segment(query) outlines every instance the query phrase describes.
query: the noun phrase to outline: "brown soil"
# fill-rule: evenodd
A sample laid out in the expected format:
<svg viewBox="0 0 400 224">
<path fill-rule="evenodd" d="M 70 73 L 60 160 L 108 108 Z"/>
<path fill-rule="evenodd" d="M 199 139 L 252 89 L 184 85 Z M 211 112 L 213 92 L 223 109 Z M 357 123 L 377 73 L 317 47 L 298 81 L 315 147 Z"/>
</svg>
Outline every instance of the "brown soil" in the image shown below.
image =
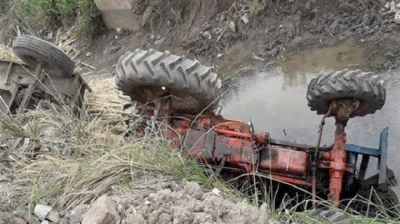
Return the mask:
<svg viewBox="0 0 400 224">
<path fill-rule="evenodd" d="M 379 1 L 370 0 L 366 1 L 331 1 L 327 0 L 317 1 L 312 0 L 282 1 L 272 1 L 263 11 L 256 13 L 251 11 L 244 1 L 232 1 L 224 0 L 206 4 L 205 1 L 197 1 L 190 6 L 184 7 L 177 24 L 170 19 L 159 19 L 137 32 L 123 31 L 119 33 L 111 30 L 96 39 L 88 51 L 93 53 L 90 57 L 84 58 L 100 70 L 110 68 L 117 62 L 118 58 L 128 50 L 138 48 L 164 50 L 168 50 L 176 54 L 184 54 L 189 57 L 196 58 L 206 63 L 215 65 L 216 71 L 223 75 L 232 75 L 247 63 L 255 60 L 268 61 L 286 53 L 310 47 L 332 45 L 351 37 L 372 48 L 379 49 L 383 42 L 392 45 L 391 36 L 400 32 L 400 26 L 393 22 L 394 14 L 382 9 L 384 4 Z M 397 65 L 395 57 L 389 57 L 385 66 Z M 244 17 L 249 19 L 248 23 L 244 23 Z M 400 49 L 395 49 L 393 55 Z"/>
</svg>

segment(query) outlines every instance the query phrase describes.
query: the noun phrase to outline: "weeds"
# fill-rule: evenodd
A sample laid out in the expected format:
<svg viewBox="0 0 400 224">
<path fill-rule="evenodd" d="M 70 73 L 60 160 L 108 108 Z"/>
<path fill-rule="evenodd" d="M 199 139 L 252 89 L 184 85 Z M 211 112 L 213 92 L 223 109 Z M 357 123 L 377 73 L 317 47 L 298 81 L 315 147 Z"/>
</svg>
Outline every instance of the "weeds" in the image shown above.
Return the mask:
<svg viewBox="0 0 400 224">
<path fill-rule="evenodd" d="M 16 33 L 19 28 L 21 32 L 30 34 L 41 35 L 43 30 L 50 29 L 55 29 L 62 25 L 71 26 L 76 24 L 75 35 L 80 36 L 93 34 L 102 24 L 102 20 L 100 14 L 92 0 L 39 0 L 13 0 L 0 3 L 3 11 L 2 15 L 0 15 L 0 23 L 4 24 L 5 28 L 1 31 L 3 32 L 2 36 Z"/>
<path fill-rule="evenodd" d="M 245 6 L 251 14 L 256 15 L 267 8 L 268 5 L 270 0 L 246 0 L 245 2 Z"/>
<path fill-rule="evenodd" d="M 2 44 L 0 44 L 0 59 L 5 60 L 18 60 L 18 59 L 13 52 L 11 48 Z"/>
<path fill-rule="evenodd" d="M 88 134 L 76 141 L 78 132 L 69 131 L 71 140 L 59 152 L 52 153 L 45 158 L 30 162 L 21 167 L 16 175 L 19 185 L 31 186 L 30 195 L 22 199 L 20 205 L 32 207 L 40 200 L 53 200 L 57 208 L 61 210 L 69 210 L 82 203 L 88 203 L 103 194 L 113 189 L 126 190 L 133 189 L 136 183 L 147 175 L 161 174 L 201 182 L 205 187 L 210 188 L 217 186 L 218 181 L 210 178 L 205 174 L 198 164 L 178 151 L 173 150 L 157 141 L 141 142 L 131 138 L 125 139 L 115 133 L 110 125 L 103 126 L 102 121 L 96 118 L 94 127 L 102 127 L 102 131 L 98 132 L 91 130 Z M 73 153 L 79 152 L 82 157 L 63 155 L 67 147 L 73 149 Z M 63 122 L 51 120 L 60 124 L 57 133 L 64 132 Z M 63 119 L 81 122 L 66 116 Z M 47 119 L 54 119 L 54 117 L 47 117 Z M 84 124 L 89 125 L 90 121 Z M 151 150 L 147 148 L 151 145 Z M 50 146 L 51 142 L 46 144 Z"/>
<path fill-rule="evenodd" d="M 124 137 L 124 126 L 123 122 L 125 114 L 121 113 L 122 104 L 118 104 L 117 94 L 112 86 L 108 87 L 99 84 L 92 86 L 95 92 L 86 97 L 91 104 L 86 105 L 87 113 L 81 118 L 75 117 L 72 112 L 65 108 L 58 109 L 50 106 L 46 110 L 40 108 L 22 115 L 0 117 L 0 127 L 2 131 L 0 135 L 4 135 L 5 139 L 10 140 L 20 137 L 41 139 L 41 152 L 37 152 L 29 159 L 19 158 L 17 167 L 8 171 L 15 177 L 14 186 L 22 197 L 18 199 L 20 208 L 32 209 L 40 200 L 54 205 L 61 211 L 69 210 L 82 203 L 89 203 L 101 195 L 110 191 L 124 192 L 132 190 L 146 178 L 154 179 L 155 175 L 161 174 L 170 178 L 185 179 L 201 183 L 205 188 L 210 189 L 217 187 L 227 194 L 233 191 L 219 180 L 206 175 L 200 165 L 191 159 L 182 151 L 172 149 L 166 141 L 149 138 L 141 140 L 131 137 Z M 25 123 L 30 123 L 35 129 L 35 135 L 23 128 Z M 111 85 L 112 81 L 103 83 Z"/>
<path fill-rule="evenodd" d="M 141 17 L 142 23 L 141 25 L 144 26 L 148 25 L 152 29 L 156 29 L 156 25 L 166 24 L 162 22 L 168 21 L 168 26 L 172 26 L 181 24 L 183 20 L 183 16 L 186 10 L 189 8 L 194 11 L 192 5 L 197 1 L 191 0 L 187 0 L 183 1 L 179 0 L 139 0 L 135 2 L 133 7 L 135 13 Z M 198 1 L 198 4 L 201 4 L 201 1 Z"/>
</svg>

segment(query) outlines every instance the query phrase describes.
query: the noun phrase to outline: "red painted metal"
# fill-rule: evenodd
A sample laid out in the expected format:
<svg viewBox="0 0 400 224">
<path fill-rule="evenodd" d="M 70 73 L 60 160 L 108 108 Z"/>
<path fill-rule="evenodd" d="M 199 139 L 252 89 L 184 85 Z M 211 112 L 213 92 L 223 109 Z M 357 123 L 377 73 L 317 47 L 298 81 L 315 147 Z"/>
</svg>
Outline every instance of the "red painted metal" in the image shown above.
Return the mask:
<svg viewBox="0 0 400 224">
<path fill-rule="evenodd" d="M 308 156 L 307 152 L 294 150 L 283 146 L 271 145 L 266 149 L 261 152 L 261 159 L 259 165 L 259 170 L 265 170 L 273 172 L 285 174 L 289 174 L 301 176 L 305 176 L 307 172 L 308 166 Z"/>
<path fill-rule="evenodd" d="M 299 148 L 302 146 L 292 146 L 270 143 L 269 134 L 264 132 L 256 134 L 251 132 L 250 126 L 240 121 L 224 119 L 223 117 L 210 114 L 201 115 L 181 114 L 177 116 L 167 116 L 172 114 L 168 101 L 159 106 L 158 115 L 163 118 L 161 124 L 169 124 L 169 129 L 164 129 L 166 134 L 176 147 L 187 149 L 190 156 L 200 162 L 217 166 L 219 171 L 224 167 L 236 168 L 247 172 L 250 176 L 258 173 L 270 178 L 276 180 L 306 188 L 312 187 L 312 177 L 311 173 L 312 161 L 311 159 L 316 151 L 308 148 Z M 328 197 L 333 204 L 338 205 L 340 200 L 340 196 L 342 189 L 344 172 L 349 171 L 354 171 L 354 168 L 350 167 L 346 164 L 346 154 L 345 150 L 346 136 L 343 125 L 338 122 L 333 149 L 318 153 L 320 158 L 316 168 L 320 172 L 325 172 L 327 176 L 329 168 L 330 180 L 326 179 L 326 185 L 329 185 L 330 193 Z M 154 114 L 156 107 L 149 107 L 142 123 L 145 124 Z M 137 132 L 139 136 L 144 134 L 144 130 L 138 129 Z M 320 182 L 318 186 L 324 186 Z"/>
<path fill-rule="evenodd" d="M 301 186 L 311 187 L 312 185 L 313 184 L 307 181 L 302 180 L 288 177 L 275 175 L 272 174 L 268 176 L 272 179 L 273 179 L 285 182 L 291 184 Z"/>
<path fill-rule="evenodd" d="M 342 189 L 343 183 L 343 177 L 346 170 L 346 154 L 345 147 L 347 136 L 344 130 L 344 125 L 340 123 L 336 123 L 337 129 L 335 133 L 335 140 L 334 144 L 333 149 L 330 153 L 329 160 L 331 161 L 330 164 L 329 175 L 330 173 L 330 181 L 329 188 L 330 192 L 328 195 L 328 200 L 335 205 L 339 205 L 340 201 L 340 197 Z"/>
<path fill-rule="evenodd" d="M 253 135 L 252 134 L 244 133 L 237 132 L 223 129 L 219 128 L 214 128 L 214 130 L 216 133 L 228 136 L 240 138 L 247 139 L 252 139 Z"/>
</svg>

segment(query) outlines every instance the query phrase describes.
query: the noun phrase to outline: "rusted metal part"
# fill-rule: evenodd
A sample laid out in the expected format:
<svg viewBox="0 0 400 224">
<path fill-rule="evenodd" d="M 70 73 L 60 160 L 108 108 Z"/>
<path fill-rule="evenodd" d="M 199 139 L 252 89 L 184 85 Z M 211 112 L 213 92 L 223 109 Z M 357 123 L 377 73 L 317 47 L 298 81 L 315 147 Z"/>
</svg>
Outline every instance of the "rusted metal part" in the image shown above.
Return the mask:
<svg viewBox="0 0 400 224">
<path fill-rule="evenodd" d="M 335 117 L 341 121 L 347 121 L 349 118 L 351 113 L 359 109 L 359 108 L 361 104 L 360 100 L 352 98 L 348 99 L 341 99 L 332 101 L 330 105 L 330 111 L 331 111 L 336 115 Z"/>
<path fill-rule="evenodd" d="M 337 123 L 337 129 L 335 134 L 335 138 L 334 147 L 330 154 L 330 168 L 329 172 L 330 176 L 330 181 L 329 188 L 330 192 L 328 195 L 328 201 L 334 204 L 334 205 L 338 205 L 340 201 L 340 195 L 342 190 L 343 182 L 343 177 L 346 170 L 346 156 L 345 147 L 347 136 L 344 130 L 344 125 L 341 123 Z"/>
<path fill-rule="evenodd" d="M 330 169 L 331 165 L 331 158 L 333 158 L 332 151 L 328 151 L 330 152 L 324 152 L 321 157 L 323 160 L 319 163 L 317 168 L 322 169 Z M 346 169 L 345 167 L 346 172 L 354 174 L 356 171 L 356 170 L 355 166 L 350 164 L 346 164 Z"/>
<path fill-rule="evenodd" d="M 227 130 L 220 128 L 216 128 L 213 130 L 219 134 L 225 135 L 228 136 L 240 138 L 247 139 L 252 139 L 253 135 L 252 134 L 236 132 L 235 131 Z"/>
<path fill-rule="evenodd" d="M 316 172 L 319 155 L 319 151 L 322 138 L 323 130 L 323 128 L 325 124 L 325 119 L 330 116 L 332 109 L 331 105 L 328 110 L 327 114 L 324 115 L 319 126 L 319 134 L 315 152 L 314 153 L 314 159 L 312 165 L 312 199 L 313 207 L 316 208 L 316 191 L 317 187 L 316 178 Z"/>
<path fill-rule="evenodd" d="M 336 124 L 335 139 L 333 149 L 329 154 L 330 166 L 329 172 L 330 176 L 329 188 L 330 192 L 328 195 L 328 201 L 335 205 L 339 205 L 342 190 L 344 174 L 347 168 L 346 161 L 346 153 L 345 149 L 347 138 L 345 131 L 345 127 L 350 116 L 350 114 L 358 108 L 360 104 L 360 101 L 356 99 L 343 99 L 341 100 L 336 100 L 331 103 L 330 108 L 332 108 L 332 111 L 336 112 Z"/>
<path fill-rule="evenodd" d="M 279 173 L 284 174 L 282 175 L 288 174 L 295 175 L 299 177 L 306 176 L 309 165 L 308 160 L 308 153 L 301 151 L 294 150 L 283 146 L 274 145 L 270 145 L 269 147 L 261 151 L 261 157 L 260 162 L 258 168 L 259 172 L 264 170 L 268 172 Z"/>
<path fill-rule="evenodd" d="M 43 62 L 39 62 L 35 70 L 34 77 L 36 78 L 34 82 L 29 85 L 24 94 L 23 99 L 20 105 L 19 106 L 17 113 L 22 113 L 26 108 L 33 92 L 36 87 L 38 84 L 38 83 L 42 82 L 43 76 L 44 78 L 44 73 L 42 70 L 42 68 L 44 64 Z"/>
<path fill-rule="evenodd" d="M 281 181 L 291 184 L 299 186 L 303 186 L 310 187 L 312 186 L 312 183 L 309 182 L 304 180 L 301 180 L 293 178 L 282 176 L 272 174 L 268 176 L 272 179 L 275 179 Z"/>
<path fill-rule="evenodd" d="M 321 136 L 316 147 L 271 139 L 268 133 L 253 133 L 251 126 L 240 121 L 225 119 L 220 115 L 206 114 L 202 115 L 180 114 L 175 119 L 172 112 L 168 106 L 168 101 L 164 101 L 159 107 L 150 105 L 143 109 L 144 113 L 144 121 L 157 113 L 161 119 L 167 119 L 173 131 L 169 131 L 168 135 L 176 147 L 186 149 L 191 157 L 201 163 L 211 165 L 216 168 L 215 173 L 219 173 L 226 167 L 244 171 L 251 177 L 257 173 L 272 179 L 305 188 L 310 188 L 315 196 L 318 187 L 325 190 L 328 185 L 330 192 L 327 199 L 335 205 L 339 205 L 345 172 L 354 174 L 356 172 L 354 163 L 347 164 L 345 146 L 347 137 L 344 128 L 352 111 L 356 110 L 359 105 L 357 101 L 344 99 L 346 100 L 332 102 L 332 112 L 336 114 L 336 126 L 335 141 L 333 146 L 320 148 Z M 320 172 L 328 178 L 323 179 L 323 183 L 317 183 L 315 172 Z M 324 116 L 320 126 L 320 135 L 322 135 L 325 119 L 329 113 Z M 139 128 L 136 133 L 144 133 Z M 164 108 L 159 110 L 156 108 Z"/>
<path fill-rule="evenodd" d="M 257 143 L 263 145 L 270 144 L 270 140 L 269 135 L 268 133 L 260 132 L 262 133 L 255 134 L 255 139 Z"/>
<path fill-rule="evenodd" d="M 13 62 L 5 62 L 0 61 L 0 97 L 1 95 L 0 102 L 0 111 L 7 112 L 9 112 L 9 109 L 14 101 L 15 98 L 17 94 L 18 88 L 18 86 L 10 81 L 11 73 L 14 64 Z M 3 78 L 1 78 L 2 71 L 3 72 Z M 6 71 L 4 68 L 7 67 Z"/>
</svg>

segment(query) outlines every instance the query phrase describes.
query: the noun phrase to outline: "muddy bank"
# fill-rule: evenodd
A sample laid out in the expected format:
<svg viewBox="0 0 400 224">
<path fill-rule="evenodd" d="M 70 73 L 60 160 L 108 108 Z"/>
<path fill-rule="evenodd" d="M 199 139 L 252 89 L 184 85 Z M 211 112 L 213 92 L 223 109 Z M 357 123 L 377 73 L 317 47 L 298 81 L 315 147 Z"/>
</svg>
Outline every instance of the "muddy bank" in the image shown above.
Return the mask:
<svg viewBox="0 0 400 224">
<path fill-rule="evenodd" d="M 284 1 L 273 1 L 259 11 L 254 12 L 246 1 L 224 1 L 214 2 L 198 1 L 189 7 L 184 7 L 180 15 L 179 23 L 173 23 L 167 18 L 163 20 L 158 20 L 151 26 L 147 25 L 138 31 L 108 31 L 103 35 L 94 40 L 93 45 L 87 49 L 91 54 L 83 59 L 93 63 L 99 70 L 106 69 L 115 64 L 119 56 L 127 51 L 137 48 L 154 48 L 158 50 L 168 50 L 176 54 L 183 54 L 215 66 L 216 71 L 224 75 L 231 75 L 237 72 L 243 66 L 243 62 L 262 61 L 271 61 L 296 51 L 323 46 L 330 46 L 342 42 L 351 36 L 355 43 L 368 46 L 370 48 L 367 56 L 372 58 L 379 57 L 384 60 L 374 65 L 373 69 L 393 67 L 398 65 L 397 55 L 400 51 L 397 35 L 400 31 L 400 26 L 394 23 L 394 12 L 389 8 L 385 8 L 385 2 L 379 1 L 314 1 L 310 0 Z M 386 46 L 391 49 L 384 51 L 381 46 Z M 346 57 L 340 60 L 348 60 Z"/>
</svg>

